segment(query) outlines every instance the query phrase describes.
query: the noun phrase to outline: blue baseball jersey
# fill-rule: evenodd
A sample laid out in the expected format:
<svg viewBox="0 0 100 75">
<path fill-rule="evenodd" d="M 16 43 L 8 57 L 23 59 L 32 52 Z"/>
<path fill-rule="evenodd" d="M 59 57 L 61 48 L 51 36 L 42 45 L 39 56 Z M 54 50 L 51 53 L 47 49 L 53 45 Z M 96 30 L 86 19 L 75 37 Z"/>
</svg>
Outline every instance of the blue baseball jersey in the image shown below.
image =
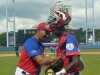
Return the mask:
<svg viewBox="0 0 100 75">
<path fill-rule="evenodd" d="M 67 39 L 65 45 L 66 54 L 69 55 L 73 55 L 80 54 L 79 49 L 77 43 L 77 42 L 74 36 L 70 34 L 67 34 L 66 37 Z"/>
<path fill-rule="evenodd" d="M 41 55 L 43 53 L 44 47 L 41 43 L 37 41 L 35 37 L 32 37 L 26 41 L 24 45 L 24 47 L 27 52 L 29 56 L 29 57 L 33 57 L 39 55 Z"/>
</svg>

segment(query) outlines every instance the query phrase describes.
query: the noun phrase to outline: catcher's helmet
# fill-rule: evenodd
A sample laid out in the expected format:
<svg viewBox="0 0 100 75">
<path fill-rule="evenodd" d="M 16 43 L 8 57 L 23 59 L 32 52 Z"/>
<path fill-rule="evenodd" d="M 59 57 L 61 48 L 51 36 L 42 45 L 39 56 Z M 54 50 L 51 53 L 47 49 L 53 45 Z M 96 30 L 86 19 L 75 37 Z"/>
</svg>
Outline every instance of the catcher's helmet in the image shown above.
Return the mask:
<svg viewBox="0 0 100 75">
<path fill-rule="evenodd" d="M 71 18 L 67 12 L 63 12 L 58 10 L 59 11 L 55 11 L 52 16 L 49 16 L 48 21 L 48 22 L 50 29 L 55 28 L 60 28 L 66 25 L 68 25 L 71 20 Z"/>
</svg>

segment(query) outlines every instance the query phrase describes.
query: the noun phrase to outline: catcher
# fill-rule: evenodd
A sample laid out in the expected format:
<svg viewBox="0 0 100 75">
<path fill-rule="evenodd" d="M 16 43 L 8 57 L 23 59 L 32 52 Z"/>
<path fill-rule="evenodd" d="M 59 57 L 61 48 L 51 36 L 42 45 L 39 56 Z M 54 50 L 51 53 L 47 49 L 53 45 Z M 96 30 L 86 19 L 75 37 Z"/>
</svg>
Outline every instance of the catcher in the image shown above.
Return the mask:
<svg viewBox="0 0 100 75">
<path fill-rule="evenodd" d="M 54 34 L 56 34 L 57 37 L 59 37 L 59 42 L 57 50 L 57 56 L 59 57 L 58 60 L 56 61 L 52 64 L 46 69 L 46 74 L 50 68 L 51 69 L 53 70 L 52 73 L 53 74 L 48 73 L 48 75 L 79 75 L 81 74 L 79 73 L 82 69 L 83 71 L 84 66 L 83 63 L 80 58 L 80 53 L 77 42 L 74 36 L 69 32 L 67 32 L 65 26 L 69 26 L 68 25 L 71 20 L 71 18 L 68 13 L 67 13 L 60 11 L 55 11 L 53 15 L 48 17 L 50 18 L 49 19 L 48 23 L 50 28 Z M 59 59 L 60 61 L 59 63 L 58 61 Z"/>
</svg>

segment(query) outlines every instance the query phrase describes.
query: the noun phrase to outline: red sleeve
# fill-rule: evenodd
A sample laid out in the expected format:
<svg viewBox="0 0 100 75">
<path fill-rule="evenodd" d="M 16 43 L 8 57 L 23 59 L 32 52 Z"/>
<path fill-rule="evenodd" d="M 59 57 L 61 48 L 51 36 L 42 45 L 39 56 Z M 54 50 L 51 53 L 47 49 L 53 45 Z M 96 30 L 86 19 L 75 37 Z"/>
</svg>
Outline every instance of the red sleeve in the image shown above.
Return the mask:
<svg viewBox="0 0 100 75">
<path fill-rule="evenodd" d="M 66 37 L 64 36 L 62 36 L 59 42 L 57 50 L 57 56 L 61 56 L 62 52 L 63 52 L 63 48 L 62 48 L 66 40 Z"/>
</svg>

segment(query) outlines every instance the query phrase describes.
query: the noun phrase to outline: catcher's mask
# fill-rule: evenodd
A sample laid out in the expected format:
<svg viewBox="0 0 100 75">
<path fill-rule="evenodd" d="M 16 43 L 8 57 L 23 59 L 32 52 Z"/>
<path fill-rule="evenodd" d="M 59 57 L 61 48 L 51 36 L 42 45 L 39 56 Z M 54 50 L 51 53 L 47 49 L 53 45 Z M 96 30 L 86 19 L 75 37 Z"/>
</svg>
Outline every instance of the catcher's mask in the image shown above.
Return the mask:
<svg viewBox="0 0 100 75">
<path fill-rule="evenodd" d="M 66 29 L 65 26 L 66 25 L 68 25 L 71 20 L 71 18 L 67 12 L 57 11 L 55 11 L 52 16 L 49 16 L 48 21 L 49 27 L 52 31 L 53 33 L 57 33 L 58 35 L 59 32 L 63 32 L 64 31 L 61 31 Z M 56 30 L 57 28 L 58 30 L 59 31 Z M 55 32 L 55 31 L 56 31 L 57 32 Z"/>
</svg>

